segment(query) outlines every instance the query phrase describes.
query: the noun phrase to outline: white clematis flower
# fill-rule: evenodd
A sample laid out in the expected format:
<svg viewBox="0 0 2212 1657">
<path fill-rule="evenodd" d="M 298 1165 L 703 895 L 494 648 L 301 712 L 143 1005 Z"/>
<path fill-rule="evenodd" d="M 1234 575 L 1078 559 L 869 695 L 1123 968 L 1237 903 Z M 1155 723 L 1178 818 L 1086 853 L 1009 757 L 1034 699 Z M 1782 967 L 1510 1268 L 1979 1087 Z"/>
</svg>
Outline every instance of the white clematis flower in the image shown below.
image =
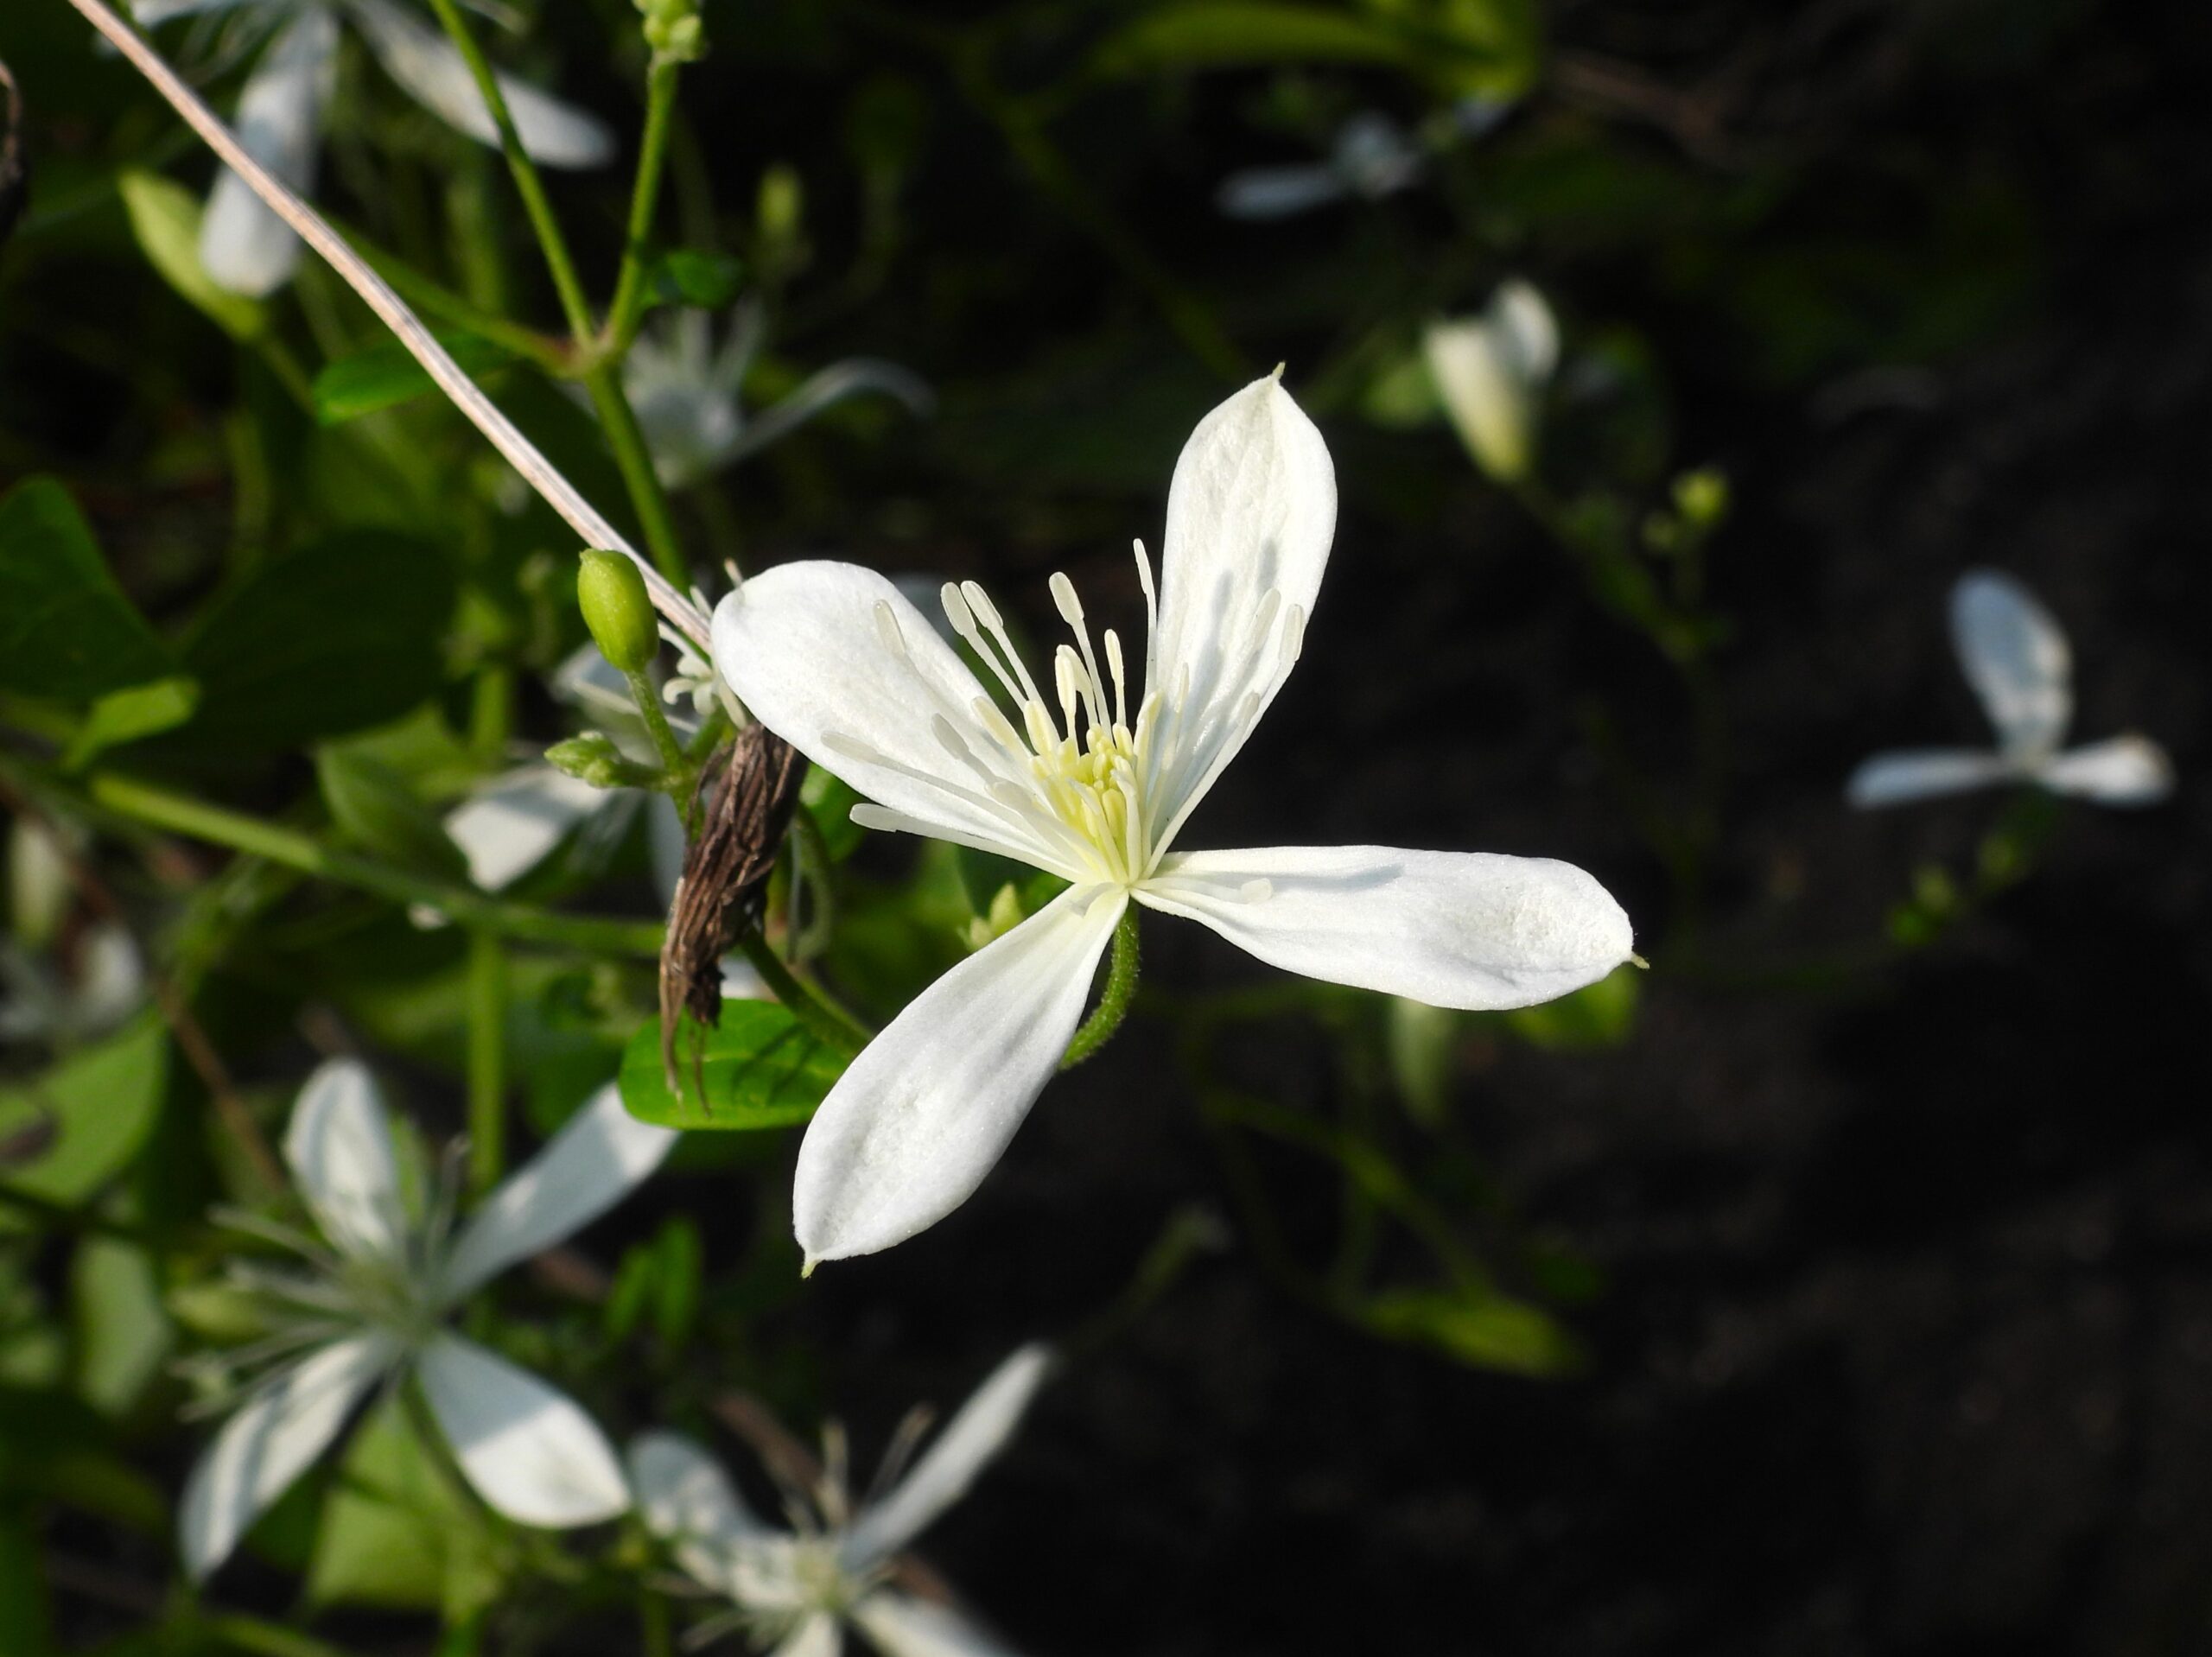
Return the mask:
<svg viewBox="0 0 2212 1657">
<path fill-rule="evenodd" d="M 766 726 L 873 802 L 853 811 L 863 825 L 925 835 L 1014 858 L 1067 879 L 1070 889 L 925 990 L 852 1063 L 811 1121 L 798 1159 L 796 1234 L 810 1261 L 877 1251 L 918 1233 L 965 1201 L 1002 1152 L 1069 1043 L 1100 958 L 1130 901 L 1200 922 L 1268 962 L 1313 976 L 1454 1008 L 1505 1008 L 1546 1000 L 1599 979 L 1630 956 L 1630 925 L 1618 905 L 1587 873 L 1552 860 L 1366 847 L 1180 852 L 1173 845 L 1186 820 L 1249 737 L 1294 663 L 1333 536 L 1336 497 L 1332 462 L 1319 434 L 1272 376 L 1233 396 L 1201 421 L 1181 454 L 1171 488 L 1160 586 L 1137 547 L 1149 632 L 1138 686 L 1113 632 L 1096 649 L 1071 585 L 1056 575 L 1051 589 L 1077 642 L 1060 647 L 1043 689 L 1014 653 L 997 611 L 976 584 L 943 589 L 944 609 L 1011 701 L 1011 717 L 887 578 L 847 563 L 792 562 L 752 578 L 723 600 L 713 617 L 714 657 L 735 693 Z"/>
<path fill-rule="evenodd" d="M 1034 1344 L 1016 1350 L 982 1386 L 912 1470 L 880 1496 L 855 1507 L 843 1488 L 836 1454 L 814 1492 L 791 1492 L 792 1533 L 771 1526 L 751 1514 L 722 1469 L 696 1443 L 669 1432 L 647 1433 L 632 1445 L 629 1458 L 638 1509 L 650 1529 L 671 1542 L 676 1560 L 701 1586 L 733 1602 L 734 1611 L 694 1631 L 694 1640 L 712 1639 L 719 1629 L 743 1627 L 760 1649 L 772 1648 L 776 1657 L 837 1657 L 847 1622 L 858 1628 L 885 1657 L 1011 1657 L 1004 1647 L 948 1606 L 911 1596 L 890 1585 L 893 1558 L 966 1490 L 1007 1442 L 1050 1367 L 1050 1352 Z M 878 1485 L 898 1476 L 888 1458 Z"/>
<path fill-rule="evenodd" d="M 224 1561 L 251 1523 L 336 1438 L 359 1401 L 378 1381 L 416 1376 L 467 1479 L 490 1507 L 525 1525 L 565 1527 L 605 1521 L 626 1509 L 630 1495 L 615 1454 L 594 1423 L 566 1395 L 445 1327 L 450 1311 L 500 1271 L 563 1240 L 607 1209 L 658 1166 L 678 1136 L 630 1117 L 608 1084 L 532 1159 L 495 1189 L 456 1234 L 449 1190 L 419 1215 L 406 1202 L 392 1130 L 372 1076 L 359 1063 L 340 1059 L 321 1066 L 301 1092 L 283 1148 L 321 1239 L 263 1224 L 254 1228 L 304 1256 L 308 1273 L 240 1272 L 240 1281 L 293 1310 L 295 1322 L 243 1356 L 283 1360 L 251 1390 L 191 1474 L 181 1504 L 181 1547 L 189 1571 L 202 1579 Z"/>
<path fill-rule="evenodd" d="M 741 304 L 727 340 L 716 350 L 705 313 L 686 309 L 671 321 L 639 333 L 623 365 L 624 382 L 662 482 L 673 488 L 685 486 L 772 445 L 817 415 L 853 396 L 873 392 L 892 397 L 917 416 L 931 412 L 935 401 L 927 385 L 912 371 L 890 362 L 857 358 L 836 362 L 817 371 L 779 402 L 749 418 L 741 409 L 740 393 L 762 340 L 764 322 L 758 305 Z"/>
<path fill-rule="evenodd" d="M 1216 205 L 1224 215 L 1249 221 L 1288 218 L 1346 198 L 1376 200 L 1408 188 L 1418 179 L 1424 164 L 1424 152 L 1393 120 L 1370 111 L 1351 117 L 1339 130 L 1325 162 L 1250 168 L 1231 174 L 1221 182 Z"/>
<path fill-rule="evenodd" d="M 2057 623 L 2018 581 L 2000 572 L 1977 568 L 1961 576 L 1950 596 L 1950 624 L 1960 666 L 1998 734 L 1995 751 L 1947 749 L 1885 752 L 1863 762 L 1847 784 L 1849 802 L 1860 808 L 1878 807 L 2001 784 L 2027 784 L 2112 805 L 2147 805 L 2164 797 L 2173 784 L 2171 765 L 2162 748 L 2145 736 L 2131 733 L 2061 751 L 2072 712 L 2069 647 Z"/>
<path fill-rule="evenodd" d="M 1482 316 L 1431 324 L 1422 344 L 1428 364 L 1450 419 L 1471 454 L 1489 476 L 1512 484 L 1527 475 L 1534 460 L 1544 392 L 1557 365 L 1560 345 L 1556 320 L 1539 290 L 1517 278 L 1501 284 Z"/>
<path fill-rule="evenodd" d="M 396 0 L 139 0 L 134 13 L 143 29 L 186 16 L 224 13 L 270 39 L 240 95 L 235 126 L 247 150 L 285 184 L 304 194 L 312 187 L 323 112 L 334 88 L 341 20 L 350 22 L 391 77 L 416 101 L 465 135 L 493 147 L 499 142 L 496 125 L 464 60 L 450 42 Z M 235 173 L 226 169 L 216 182 L 202 225 L 200 256 L 209 276 L 225 289 L 254 297 L 268 295 L 290 279 L 302 251 L 300 241 Z M 595 117 L 504 75 L 498 81 L 526 150 L 543 165 L 587 168 L 604 162 L 612 153 L 612 136 Z"/>
</svg>

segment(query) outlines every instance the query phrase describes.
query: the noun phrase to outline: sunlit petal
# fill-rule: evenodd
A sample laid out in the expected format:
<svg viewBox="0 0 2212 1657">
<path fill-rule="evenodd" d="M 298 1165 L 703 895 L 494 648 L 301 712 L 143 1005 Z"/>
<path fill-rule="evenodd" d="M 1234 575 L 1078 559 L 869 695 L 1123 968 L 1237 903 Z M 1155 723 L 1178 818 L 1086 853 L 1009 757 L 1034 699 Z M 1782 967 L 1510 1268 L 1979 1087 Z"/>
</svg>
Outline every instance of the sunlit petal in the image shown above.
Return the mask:
<svg viewBox="0 0 2212 1657">
<path fill-rule="evenodd" d="M 473 1343 L 448 1335 L 436 1337 L 417 1359 L 416 1369 L 431 1409 L 470 1483 L 493 1509 L 522 1523 L 548 1527 L 575 1527 L 612 1518 L 629 1507 L 630 1490 L 614 1451 L 600 1430 L 574 1401 L 536 1377 Z"/>
<path fill-rule="evenodd" d="M 1602 978 L 1629 958 L 1633 938 L 1628 916 L 1595 879 L 1572 865 L 1553 860 L 1354 846 L 1219 851 L 1171 855 L 1135 897 L 1153 908 L 1196 919 L 1263 961 L 1303 975 L 1395 994 L 1436 1006 L 1463 1009 L 1506 1009 L 1548 1000 Z"/>
<path fill-rule="evenodd" d="M 328 1241 L 343 1253 L 358 1257 L 397 1259 L 403 1251 L 408 1224 L 391 1124 L 376 1084 L 366 1067 L 351 1057 L 327 1061 L 310 1076 L 297 1099 L 284 1141 L 284 1152 L 303 1197 Z"/>
<path fill-rule="evenodd" d="M 618 1087 L 611 1082 L 600 1089 L 540 1152 L 494 1190 L 468 1222 L 446 1265 L 441 1287 L 448 1297 L 463 1296 L 511 1263 L 538 1253 L 582 1228 L 657 1170 L 680 1137 L 676 1131 L 640 1121 L 623 1109 Z"/>
<path fill-rule="evenodd" d="M 2112 805 L 2147 805 L 2163 800 L 2171 791 L 2174 778 L 2171 759 L 2158 745 L 2140 735 L 2126 734 L 2070 750 L 2054 758 L 2037 772 L 2037 780 L 2056 791 L 2074 795 Z"/>
<path fill-rule="evenodd" d="M 969 1399 L 912 1470 L 886 1497 L 865 1511 L 848 1533 L 843 1554 L 849 1568 L 861 1571 L 904 1547 L 947 1508 L 963 1495 L 981 1470 L 1001 1452 L 1012 1436 L 1050 1368 L 1052 1355 L 1048 1347 L 1034 1343 L 1020 1348 L 1002 1362 Z"/>
<path fill-rule="evenodd" d="M 809 1126 L 798 1158 L 793 1200 L 796 1235 L 810 1260 L 835 1259 L 878 1251 L 926 1228 L 965 1201 L 999 1159 L 1060 1058 L 1078 1021 L 1096 965 L 1125 905 L 1120 894 L 1075 887 L 946 974 L 917 999 L 852 1063 Z"/>
<path fill-rule="evenodd" d="M 393 1360 L 394 1349 L 385 1337 L 371 1335 L 340 1340 L 315 1353 L 262 1383 L 231 1417 L 188 1477 L 179 1514 L 179 1546 L 188 1571 L 202 1579 L 226 1559 L 245 1531 L 336 1438 L 356 1404 Z"/>
</svg>

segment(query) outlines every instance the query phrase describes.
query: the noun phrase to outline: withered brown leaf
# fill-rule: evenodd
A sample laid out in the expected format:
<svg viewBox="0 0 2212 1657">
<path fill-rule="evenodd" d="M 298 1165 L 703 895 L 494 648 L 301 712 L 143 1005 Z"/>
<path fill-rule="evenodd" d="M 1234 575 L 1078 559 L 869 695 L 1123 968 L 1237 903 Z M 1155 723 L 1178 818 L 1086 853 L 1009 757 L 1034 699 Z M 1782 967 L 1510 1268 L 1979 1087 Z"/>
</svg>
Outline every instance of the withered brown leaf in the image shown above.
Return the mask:
<svg viewBox="0 0 2212 1657">
<path fill-rule="evenodd" d="M 659 987 L 662 1053 L 669 1089 L 678 1092 L 675 1051 L 679 1012 L 688 1011 L 702 1027 L 718 1024 L 721 1008 L 721 961 L 747 928 L 757 921 L 760 898 L 798 804 L 804 765 L 795 749 L 757 723 L 744 729 L 709 764 L 698 783 L 699 826 L 688 848 L 660 957 Z M 693 1053 L 696 1082 L 699 1055 Z"/>
</svg>

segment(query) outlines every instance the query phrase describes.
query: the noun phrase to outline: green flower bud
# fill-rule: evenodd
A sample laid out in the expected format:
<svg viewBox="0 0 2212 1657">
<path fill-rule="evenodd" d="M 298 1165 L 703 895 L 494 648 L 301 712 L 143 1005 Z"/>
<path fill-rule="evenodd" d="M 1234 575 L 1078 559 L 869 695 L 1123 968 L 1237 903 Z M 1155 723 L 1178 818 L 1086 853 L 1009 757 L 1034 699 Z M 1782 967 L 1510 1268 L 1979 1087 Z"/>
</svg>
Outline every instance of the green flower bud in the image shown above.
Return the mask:
<svg viewBox="0 0 2212 1657">
<path fill-rule="evenodd" d="M 594 731 L 551 745 L 545 752 L 546 761 L 558 770 L 598 788 L 607 789 L 629 785 L 639 780 L 639 769 L 625 759 L 611 738 Z"/>
<path fill-rule="evenodd" d="M 645 672 L 658 651 L 659 643 L 654 612 L 639 571 L 631 558 L 615 552 L 591 549 L 582 553 L 577 579 L 577 601 L 595 643 L 608 662 L 625 675 Z"/>
</svg>

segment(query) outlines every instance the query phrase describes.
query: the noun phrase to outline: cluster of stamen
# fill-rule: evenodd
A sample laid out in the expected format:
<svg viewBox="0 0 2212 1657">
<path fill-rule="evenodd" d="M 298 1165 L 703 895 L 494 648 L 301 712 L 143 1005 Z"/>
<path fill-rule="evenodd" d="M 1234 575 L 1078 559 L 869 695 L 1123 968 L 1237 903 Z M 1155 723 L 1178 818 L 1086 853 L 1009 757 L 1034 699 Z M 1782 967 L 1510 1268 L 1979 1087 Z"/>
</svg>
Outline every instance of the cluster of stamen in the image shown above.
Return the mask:
<svg viewBox="0 0 2212 1657">
<path fill-rule="evenodd" d="M 995 606 L 976 582 L 945 583 L 939 596 L 951 629 L 988 668 L 1013 707 L 1012 717 L 987 695 L 957 708 L 922 674 L 916 679 L 935 702 L 930 728 L 969 781 L 928 772 L 832 732 L 823 740 L 836 752 L 907 776 L 982 811 L 1003 828 L 1002 838 L 1033 847 L 1038 862 L 1072 879 L 1130 887 L 1147 880 L 1187 811 L 1230 759 L 1296 658 L 1302 632 L 1303 614 L 1271 588 L 1219 651 L 1202 718 L 1185 719 L 1193 703 L 1190 663 L 1177 663 L 1172 684 L 1160 682 L 1159 599 L 1142 543 L 1134 549 L 1147 613 L 1144 695 L 1132 714 L 1127 664 L 1119 635 L 1106 629 L 1096 648 L 1073 585 L 1063 573 L 1052 575 L 1049 590 L 1074 639 L 1055 650 L 1049 698 L 1024 664 Z M 881 806 L 862 805 L 853 815 L 864 826 L 958 839 L 944 828 Z M 879 601 L 874 615 L 883 646 L 899 659 L 911 659 L 893 606 Z"/>
</svg>

